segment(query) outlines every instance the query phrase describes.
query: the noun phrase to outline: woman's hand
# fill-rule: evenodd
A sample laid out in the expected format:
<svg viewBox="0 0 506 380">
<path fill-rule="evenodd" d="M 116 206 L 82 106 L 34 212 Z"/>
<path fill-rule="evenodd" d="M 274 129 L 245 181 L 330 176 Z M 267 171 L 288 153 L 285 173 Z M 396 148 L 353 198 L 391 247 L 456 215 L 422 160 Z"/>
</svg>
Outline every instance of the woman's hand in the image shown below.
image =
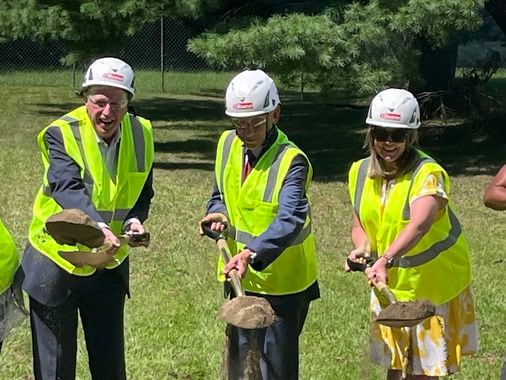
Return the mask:
<svg viewBox="0 0 506 380">
<path fill-rule="evenodd" d="M 370 256 L 371 252 L 371 246 L 369 238 L 363 228 L 361 224 L 357 215 L 353 214 L 352 241 L 356 248 L 350 252 L 347 258 L 351 261 L 361 264 L 364 264 L 366 261 L 365 257 Z M 351 271 L 345 259 L 344 268 L 346 272 Z"/>
<path fill-rule="evenodd" d="M 369 255 L 370 253 L 369 251 L 364 248 L 357 248 L 353 250 L 352 250 L 348 256 L 344 263 L 344 268 L 346 272 L 350 272 L 351 270 L 347 262 L 348 259 L 353 262 L 359 263 L 360 264 L 364 264 L 366 261 L 365 257 Z"/>
<path fill-rule="evenodd" d="M 380 256 L 370 268 L 366 272 L 367 278 L 372 285 L 378 281 L 384 282 L 386 284 L 388 280 L 387 271 L 388 271 L 387 264 L 387 258 L 384 256 Z"/>
</svg>

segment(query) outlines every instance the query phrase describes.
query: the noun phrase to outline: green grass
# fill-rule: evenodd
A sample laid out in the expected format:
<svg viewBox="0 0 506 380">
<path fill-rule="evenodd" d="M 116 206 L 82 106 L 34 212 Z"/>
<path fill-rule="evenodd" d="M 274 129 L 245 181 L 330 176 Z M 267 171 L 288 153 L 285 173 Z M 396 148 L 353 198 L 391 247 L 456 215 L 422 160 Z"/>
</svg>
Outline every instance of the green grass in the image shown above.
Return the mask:
<svg viewBox="0 0 506 380">
<path fill-rule="evenodd" d="M 217 379 L 219 375 L 224 324 L 216 318 L 216 310 L 223 303 L 221 286 L 215 280 L 216 249 L 213 243 L 197 235 L 196 228 L 211 190 L 213 160 L 217 137 L 229 125 L 223 115 L 222 93 L 229 76 L 220 74 L 171 74 L 166 77 L 168 86 L 175 90 L 161 95 L 154 84 L 144 84 L 139 74 L 136 107 L 139 113 L 154 120 L 156 145 L 155 196 L 147 226 L 154 237 L 149 250 L 138 249 L 132 253 L 131 278 L 132 298 L 126 305 L 126 350 L 129 379 Z M 309 154 L 315 169 L 312 196 L 322 298 L 313 303 L 301 340 L 301 379 L 379 379 L 384 372 L 368 363 L 368 286 L 360 274 L 344 274 L 341 268 L 342 261 L 351 248 L 350 237 L 351 213 L 345 180 L 350 163 L 362 155 L 362 126 L 366 110 L 340 106 L 317 99 L 301 101 L 291 92 L 284 102 L 280 126 Z M 506 215 L 486 209 L 481 200 L 483 189 L 504 158 L 499 142 L 486 140 L 479 147 L 468 140 L 469 135 L 461 130 L 457 133 L 430 134 L 422 139 L 425 149 L 436 156 L 452 173 L 453 198 L 471 248 L 481 347 L 479 355 L 464 360 L 462 372 L 454 379 L 497 379 L 505 346 L 506 304 L 504 287 Z M 38 130 L 79 103 L 66 79 L 54 78 L 54 86 L 42 86 L 44 73 L 34 76 L 17 74 L 25 81 L 19 84 L 15 77 L 0 75 L 0 129 L 2 188 L 0 195 L 0 216 L 13 233 L 21 253 L 26 242 L 33 198 L 41 180 L 41 166 L 35 138 Z M 0 378 L 29 379 L 31 374 L 31 354 L 29 325 L 26 319 L 6 340 L 0 359 Z M 78 356 L 78 379 L 88 379 L 85 345 L 81 337 Z"/>
<path fill-rule="evenodd" d="M 79 88 L 82 82 L 82 77 L 79 71 L 74 74 L 71 69 L 64 69 L 62 70 L 52 70 L 32 72 L 11 70 L 4 72 L 0 71 L 0 86 L 9 85 L 28 87 L 35 87 L 39 86 L 67 88 L 68 89 Z M 191 94 L 195 89 L 216 88 L 220 89 L 219 95 L 225 92 L 223 90 L 230 79 L 230 74 L 225 72 L 165 72 L 163 76 L 164 86 L 165 92 L 173 94 Z M 162 72 L 145 70 L 136 72 L 136 91 L 145 94 L 148 92 L 161 92 L 162 86 Z"/>
</svg>

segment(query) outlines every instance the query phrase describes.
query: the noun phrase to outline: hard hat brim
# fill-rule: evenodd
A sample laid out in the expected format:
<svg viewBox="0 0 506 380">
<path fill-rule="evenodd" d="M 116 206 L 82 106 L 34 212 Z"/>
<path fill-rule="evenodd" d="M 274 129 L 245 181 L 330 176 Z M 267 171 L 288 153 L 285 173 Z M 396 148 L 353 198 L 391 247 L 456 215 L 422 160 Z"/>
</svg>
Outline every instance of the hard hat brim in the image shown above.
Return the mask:
<svg viewBox="0 0 506 380">
<path fill-rule="evenodd" d="M 420 125 L 419 123 L 417 126 L 409 126 L 408 124 L 398 123 L 386 122 L 376 121 L 372 121 L 366 120 L 366 124 L 373 126 L 383 127 L 386 128 L 407 129 L 418 129 Z"/>
<path fill-rule="evenodd" d="M 126 86 L 120 84 L 116 84 L 106 81 L 93 81 L 93 82 L 81 87 L 81 94 L 88 88 L 95 86 L 99 86 L 112 87 L 119 88 L 126 91 L 127 92 L 133 96 L 135 95 L 134 90 Z"/>
<path fill-rule="evenodd" d="M 247 118 L 267 114 L 272 111 L 260 110 L 262 111 L 242 112 L 231 112 L 226 110 L 225 113 L 228 116 L 236 118 Z"/>
</svg>

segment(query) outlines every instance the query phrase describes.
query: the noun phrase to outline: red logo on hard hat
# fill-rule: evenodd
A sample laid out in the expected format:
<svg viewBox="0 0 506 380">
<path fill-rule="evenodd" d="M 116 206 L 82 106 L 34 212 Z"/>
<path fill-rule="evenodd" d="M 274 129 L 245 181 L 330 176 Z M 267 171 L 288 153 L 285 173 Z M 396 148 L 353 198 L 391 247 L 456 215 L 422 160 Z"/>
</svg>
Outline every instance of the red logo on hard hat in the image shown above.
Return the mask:
<svg viewBox="0 0 506 380">
<path fill-rule="evenodd" d="M 401 117 L 401 115 L 396 113 L 381 113 L 380 116 L 380 118 L 390 120 L 400 121 Z"/>
<path fill-rule="evenodd" d="M 104 76 L 102 77 L 109 79 L 122 82 L 124 81 L 124 76 L 120 74 L 116 73 L 106 73 L 102 75 Z"/>
<path fill-rule="evenodd" d="M 240 103 L 235 103 L 233 106 L 234 109 L 239 109 L 237 110 L 246 109 L 253 109 L 253 103 L 251 102 L 238 102 Z"/>
</svg>

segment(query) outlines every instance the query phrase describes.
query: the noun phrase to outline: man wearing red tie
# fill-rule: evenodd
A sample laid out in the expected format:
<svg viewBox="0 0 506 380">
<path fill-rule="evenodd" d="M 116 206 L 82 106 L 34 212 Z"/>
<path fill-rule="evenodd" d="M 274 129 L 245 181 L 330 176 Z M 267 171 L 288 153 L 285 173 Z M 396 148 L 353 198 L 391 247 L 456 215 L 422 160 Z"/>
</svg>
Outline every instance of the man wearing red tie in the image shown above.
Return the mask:
<svg viewBox="0 0 506 380">
<path fill-rule="evenodd" d="M 233 258 L 226 266 L 220 261 L 219 266 L 225 276 L 234 268 L 242 278 L 242 284 L 247 294 L 265 298 L 271 305 L 277 316 L 275 324 L 251 335 L 245 330 L 233 327 L 229 348 L 228 373 L 230 379 L 242 378 L 241 367 L 252 339 L 258 339 L 258 346 L 262 352 L 259 359 L 263 379 L 298 379 L 299 338 L 308 312 L 310 302 L 320 296 L 317 280 L 316 253 L 308 193 L 312 177 L 312 167 L 307 157 L 277 126 L 281 112 L 279 95 L 273 80 L 261 70 L 247 71 L 234 77 L 228 86 L 226 93 L 226 115 L 230 117 L 234 128 L 223 133 L 218 143 L 215 170 L 215 181 L 212 195 L 207 205 L 207 215 L 200 221 L 216 231 L 227 229 L 228 242 Z"/>
</svg>

